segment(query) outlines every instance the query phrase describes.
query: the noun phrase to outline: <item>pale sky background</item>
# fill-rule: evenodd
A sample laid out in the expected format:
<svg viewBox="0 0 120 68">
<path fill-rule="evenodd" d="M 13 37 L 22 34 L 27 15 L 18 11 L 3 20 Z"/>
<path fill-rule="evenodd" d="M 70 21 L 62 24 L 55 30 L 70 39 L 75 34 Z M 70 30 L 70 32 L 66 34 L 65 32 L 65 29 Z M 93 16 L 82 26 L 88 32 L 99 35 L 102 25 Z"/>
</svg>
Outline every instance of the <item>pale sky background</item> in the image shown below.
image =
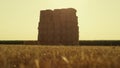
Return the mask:
<svg viewBox="0 0 120 68">
<path fill-rule="evenodd" d="M 37 31 L 38 26 L 40 11 L 40 10 L 51 9 L 71 8 L 75 8 L 77 11 L 77 16 L 79 17 L 78 21 L 79 25 L 79 35 L 80 35 L 79 39 L 82 40 L 120 40 L 120 4 L 120 0 L 0 0 L 0 40 L 37 40 L 38 30 Z"/>
</svg>

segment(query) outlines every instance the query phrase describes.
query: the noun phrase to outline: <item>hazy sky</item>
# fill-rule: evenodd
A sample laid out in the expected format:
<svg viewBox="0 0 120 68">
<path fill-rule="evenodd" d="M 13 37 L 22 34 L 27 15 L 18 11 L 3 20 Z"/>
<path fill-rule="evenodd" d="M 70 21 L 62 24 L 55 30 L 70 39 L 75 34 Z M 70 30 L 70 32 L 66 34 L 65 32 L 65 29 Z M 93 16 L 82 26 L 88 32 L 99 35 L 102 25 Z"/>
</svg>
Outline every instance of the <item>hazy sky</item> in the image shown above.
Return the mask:
<svg viewBox="0 0 120 68">
<path fill-rule="evenodd" d="M 79 18 L 79 35 L 80 35 L 79 39 L 82 40 L 120 40 L 120 4 L 120 0 L 0 0 L 0 40 L 37 40 L 38 30 L 37 31 L 38 26 L 40 11 L 41 10 L 50 9 L 71 8 L 75 8 L 77 11 L 77 15 Z"/>
</svg>

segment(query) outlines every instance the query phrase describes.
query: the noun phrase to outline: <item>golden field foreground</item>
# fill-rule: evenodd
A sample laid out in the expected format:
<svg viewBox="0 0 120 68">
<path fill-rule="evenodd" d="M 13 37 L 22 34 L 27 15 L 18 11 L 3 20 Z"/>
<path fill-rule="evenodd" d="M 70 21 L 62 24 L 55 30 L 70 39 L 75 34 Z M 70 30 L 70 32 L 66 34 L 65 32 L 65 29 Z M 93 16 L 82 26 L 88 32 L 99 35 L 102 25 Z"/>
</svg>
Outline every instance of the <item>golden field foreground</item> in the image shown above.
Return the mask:
<svg viewBox="0 0 120 68">
<path fill-rule="evenodd" d="M 52 46 L 32 45 L 0 45 L 0 68 L 120 68 L 120 47 L 118 46 L 61 46 Z"/>
</svg>

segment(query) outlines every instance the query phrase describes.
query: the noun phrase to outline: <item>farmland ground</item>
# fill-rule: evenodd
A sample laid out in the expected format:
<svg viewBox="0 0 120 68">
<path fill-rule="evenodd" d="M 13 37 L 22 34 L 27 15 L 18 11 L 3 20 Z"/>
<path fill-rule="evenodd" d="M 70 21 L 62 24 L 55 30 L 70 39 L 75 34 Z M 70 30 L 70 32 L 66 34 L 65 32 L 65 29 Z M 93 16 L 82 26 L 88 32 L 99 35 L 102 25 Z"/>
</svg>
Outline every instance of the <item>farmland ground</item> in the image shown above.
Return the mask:
<svg viewBox="0 0 120 68">
<path fill-rule="evenodd" d="M 0 45 L 0 68 L 120 68 L 120 47 L 118 46 L 61 46 L 63 45 L 57 46 L 52 46 L 32 45 Z"/>
</svg>

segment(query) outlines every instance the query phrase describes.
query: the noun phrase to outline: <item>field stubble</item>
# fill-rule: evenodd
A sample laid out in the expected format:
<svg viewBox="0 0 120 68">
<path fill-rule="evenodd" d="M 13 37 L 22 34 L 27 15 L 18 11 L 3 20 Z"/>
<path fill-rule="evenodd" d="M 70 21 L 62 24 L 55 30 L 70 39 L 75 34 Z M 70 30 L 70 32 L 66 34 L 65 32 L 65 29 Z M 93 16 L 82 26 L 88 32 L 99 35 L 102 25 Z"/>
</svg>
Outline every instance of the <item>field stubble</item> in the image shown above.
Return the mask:
<svg viewBox="0 0 120 68">
<path fill-rule="evenodd" d="M 0 68 L 120 68 L 120 47 L 118 46 L 61 46 L 52 46 L 32 45 L 0 45 Z"/>
</svg>

